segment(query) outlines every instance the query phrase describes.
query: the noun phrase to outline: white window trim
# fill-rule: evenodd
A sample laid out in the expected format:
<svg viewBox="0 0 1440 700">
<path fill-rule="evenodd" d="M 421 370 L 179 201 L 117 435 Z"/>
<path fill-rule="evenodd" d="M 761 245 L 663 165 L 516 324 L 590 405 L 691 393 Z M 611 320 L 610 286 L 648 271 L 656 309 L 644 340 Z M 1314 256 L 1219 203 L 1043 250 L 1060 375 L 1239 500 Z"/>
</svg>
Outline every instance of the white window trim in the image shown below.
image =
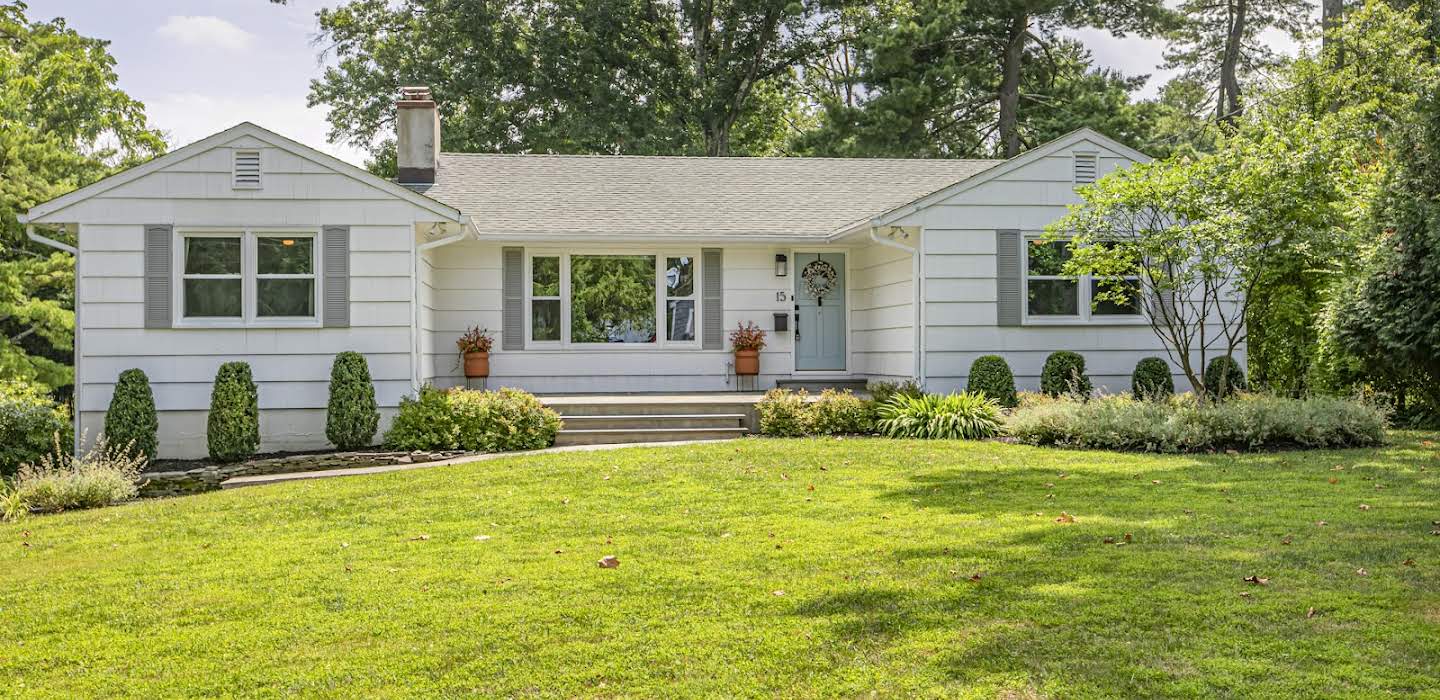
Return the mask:
<svg viewBox="0 0 1440 700">
<path fill-rule="evenodd" d="M 701 350 L 701 342 L 698 322 L 694 339 L 689 341 L 669 341 L 665 316 L 667 299 L 693 299 L 695 303 L 695 319 L 702 318 L 703 305 L 698 288 L 702 279 L 700 249 L 617 249 L 613 248 L 593 249 L 555 249 L 527 248 L 525 261 L 524 334 L 526 350 L 577 350 L 611 352 L 677 350 Z M 571 256 L 650 256 L 655 258 L 655 277 L 656 341 L 651 343 L 583 343 L 571 341 Z M 533 341 L 533 317 L 532 302 L 537 298 L 533 294 L 533 260 L 537 257 L 558 257 L 560 261 L 560 307 L 561 335 L 559 341 Z M 689 257 L 693 262 L 694 287 L 690 297 L 666 297 L 664 262 L 667 257 Z M 554 299 L 554 296 L 542 296 L 538 299 Z"/>
<path fill-rule="evenodd" d="M 1061 275 L 1030 275 L 1029 264 L 1030 251 L 1035 241 L 1042 240 L 1043 236 L 1037 235 L 1024 236 L 1022 247 L 1024 254 L 1021 262 L 1022 278 L 1022 319 L 1024 325 L 1135 325 L 1148 324 L 1149 320 L 1142 300 L 1140 313 L 1134 314 L 1095 314 L 1093 308 L 1092 280 L 1100 279 L 1115 279 L 1108 277 L 1096 277 L 1088 274 L 1076 277 Z M 1077 309 L 1079 313 L 1075 315 L 1032 315 L 1029 310 L 1029 288 L 1031 279 L 1044 280 L 1075 280 L 1077 284 Z M 1139 282 L 1139 275 L 1132 277 Z M 1139 293 L 1144 293 L 1143 284 Z"/>
<path fill-rule="evenodd" d="M 174 232 L 172 263 L 172 325 L 176 328 L 318 328 L 323 326 L 322 310 L 323 248 L 320 229 L 300 227 L 177 227 Z M 184 306 L 184 279 L 189 278 L 233 278 L 233 275 L 185 275 L 185 239 L 195 237 L 241 237 L 242 316 L 238 317 L 186 317 Z M 258 315 L 257 280 L 262 279 L 313 279 L 313 317 L 274 317 Z M 258 275 L 258 238 L 282 236 L 312 239 L 312 274 L 304 275 L 274 274 Z"/>
</svg>

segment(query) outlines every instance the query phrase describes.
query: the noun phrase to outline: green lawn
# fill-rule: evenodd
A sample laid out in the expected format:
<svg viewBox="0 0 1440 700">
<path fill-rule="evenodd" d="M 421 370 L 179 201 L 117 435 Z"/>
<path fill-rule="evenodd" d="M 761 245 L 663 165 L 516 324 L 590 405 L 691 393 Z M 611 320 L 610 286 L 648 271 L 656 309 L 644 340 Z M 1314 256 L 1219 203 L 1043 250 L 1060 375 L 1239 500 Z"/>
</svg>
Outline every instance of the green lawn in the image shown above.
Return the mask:
<svg viewBox="0 0 1440 700">
<path fill-rule="evenodd" d="M 257 695 L 370 696 L 878 696 L 1070 697 L 1440 695 L 1440 535 L 1440 452 L 1428 434 L 1403 433 L 1387 449 L 1233 456 L 1163 457 L 1042 449 L 994 443 L 756 439 L 698 446 L 533 456 L 375 476 L 315 481 L 148 502 L 0 525 L 0 692 L 28 697 Z M 607 553 L 621 558 L 618 570 L 596 567 Z"/>
</svg>

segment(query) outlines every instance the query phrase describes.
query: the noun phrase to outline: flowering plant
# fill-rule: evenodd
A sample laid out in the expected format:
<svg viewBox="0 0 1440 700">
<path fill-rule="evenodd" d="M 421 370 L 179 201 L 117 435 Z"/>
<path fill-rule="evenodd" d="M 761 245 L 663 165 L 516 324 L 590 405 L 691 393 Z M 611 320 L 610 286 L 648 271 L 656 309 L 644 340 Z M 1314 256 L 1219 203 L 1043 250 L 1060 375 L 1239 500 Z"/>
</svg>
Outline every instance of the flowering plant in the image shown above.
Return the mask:
<svg viewBox="0 0 1440 700">
<path fill-rule="evenodd" d="M 765 332 L 752 322 L 748 322 L 745 324 L 737 325 L 737 329 L 729 333 L 729 338 L 734 350 L 739 351 L 753 350 L 758 351 L 766 347 Z"/>
<path fill-rule="evenodd" d="M 462 354 L 469 353 L 489 353 L 493 344 L 493 337 L 489 334 L 488 329 L 482 329 L 478 327 L 472 326 L 457 339 L 457 347 Z"/>
</svg>

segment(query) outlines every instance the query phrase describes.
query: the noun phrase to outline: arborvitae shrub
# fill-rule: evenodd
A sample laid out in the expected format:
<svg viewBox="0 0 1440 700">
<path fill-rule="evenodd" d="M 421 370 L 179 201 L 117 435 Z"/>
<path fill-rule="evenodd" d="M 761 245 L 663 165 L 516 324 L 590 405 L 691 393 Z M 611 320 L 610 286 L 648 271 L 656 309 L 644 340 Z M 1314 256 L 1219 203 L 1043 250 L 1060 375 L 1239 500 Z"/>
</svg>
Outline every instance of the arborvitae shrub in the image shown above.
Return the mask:
<svg viewBox="0 0 1440 700">
<path fill-rule="evenodd" d="M 340 450 L 354 450 L 370 446 L 378 429 L 379 414 L 374 387 L 365 357 L 358 352 L 348 351 L 337 355 L 332 366 L 327 409 L 326 436 Z"/>
<path fill-rule="evenodd" d="M 1164 359 L 1157 357 L 1146 357 L 1138 362 L 1132 374 L 1132 392 L 1137 399 L 1148 400 L 1164 400 L 1174 394 L 1174 384 L 1169 365 Z"/>
<path fill-rule="evenodd" d="M 1227 399 L 1238 391 L 1248 391 L 1248 385 L 1245 374 L 1239 364 L 1231 357 L 1221 355 L 1210 360 L 1204 371 L 1203 380 L 1207 394 L 1214 399 Z"/>
<path fill-rule="evenodd" d="M 995 399 L 1002 407 L 1013 408 L 1018 403 L 1015 383 L 1013 373 L 1007 362 L 999 355 L 986 355 L 978 358 L 972 364 L 968 379 L 967 392 L 972 393 L 979 392 L 990 398 Z"/>
<path fill-rule="evenodd" d="M 127 456 L 140 459 L 144 463 L 156 458 L 158 423 L 157 414 L 152 391 L 146 374 L 141 369 L 130 369 L 121 373 L 105 416 L 104 434 L 111 449 L 123 451 Z"/>
<path fill-rule="evenodd" d="M 207 438 L 209 454 L 212 459 L 224 462 L 239 461 L 255 453 L 259 445 L 258 412 L 258 390 L 252 378 L 250 366 L 243 362 L 229 362 L 220 367 L 214 383 L 207 425 Z"/>
<path fill-rule="evenodd" d="M 1069 351 L 1057 351 L 1048 356 L 1042 371 L 1041 382 L 1041 391 L 1050 396 L 1074 395 L 1087 399 L 1094 390 L 1085 368 L 1085 360 L 1080 354 Z"/>
</svg>

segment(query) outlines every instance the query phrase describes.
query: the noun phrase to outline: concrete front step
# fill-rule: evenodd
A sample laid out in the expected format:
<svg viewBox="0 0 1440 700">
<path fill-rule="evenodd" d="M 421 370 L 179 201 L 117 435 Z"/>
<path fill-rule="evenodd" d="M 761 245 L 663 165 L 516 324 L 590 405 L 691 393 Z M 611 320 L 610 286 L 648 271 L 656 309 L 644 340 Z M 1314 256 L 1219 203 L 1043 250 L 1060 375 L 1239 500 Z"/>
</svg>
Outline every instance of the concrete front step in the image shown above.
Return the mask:
<svg viewBox="0 0 1440 700">
<path fill-rule="evenodd" d="M 798 380 L 793 379 L 789 380 L 777 380 L 777 387 L 795 390 L 803 389 L 811 393 L 818 393 L 826 389 L 849 390 L 858 393 L 866 391 L 868 383 L 864 380 Z"/>
<path fill-rule="evenodd" d="M 639 428 L 617 429 L 572 429 L 568 426 L 557 435 L 556 446 L 665 442 L 732 439 L 737 438 L 749 433 L 749 429 L 743 427 L 721 428 Z"/>
<path fill-rule="evenodd" d="M 743 427 L 747 417 L 745 413 L 698 413 L 700 414 L 604 415 L 562 415 L 565 430 L 664 429 L 688 428 L 693 429 L 730 429 Z"/>
</svg>

